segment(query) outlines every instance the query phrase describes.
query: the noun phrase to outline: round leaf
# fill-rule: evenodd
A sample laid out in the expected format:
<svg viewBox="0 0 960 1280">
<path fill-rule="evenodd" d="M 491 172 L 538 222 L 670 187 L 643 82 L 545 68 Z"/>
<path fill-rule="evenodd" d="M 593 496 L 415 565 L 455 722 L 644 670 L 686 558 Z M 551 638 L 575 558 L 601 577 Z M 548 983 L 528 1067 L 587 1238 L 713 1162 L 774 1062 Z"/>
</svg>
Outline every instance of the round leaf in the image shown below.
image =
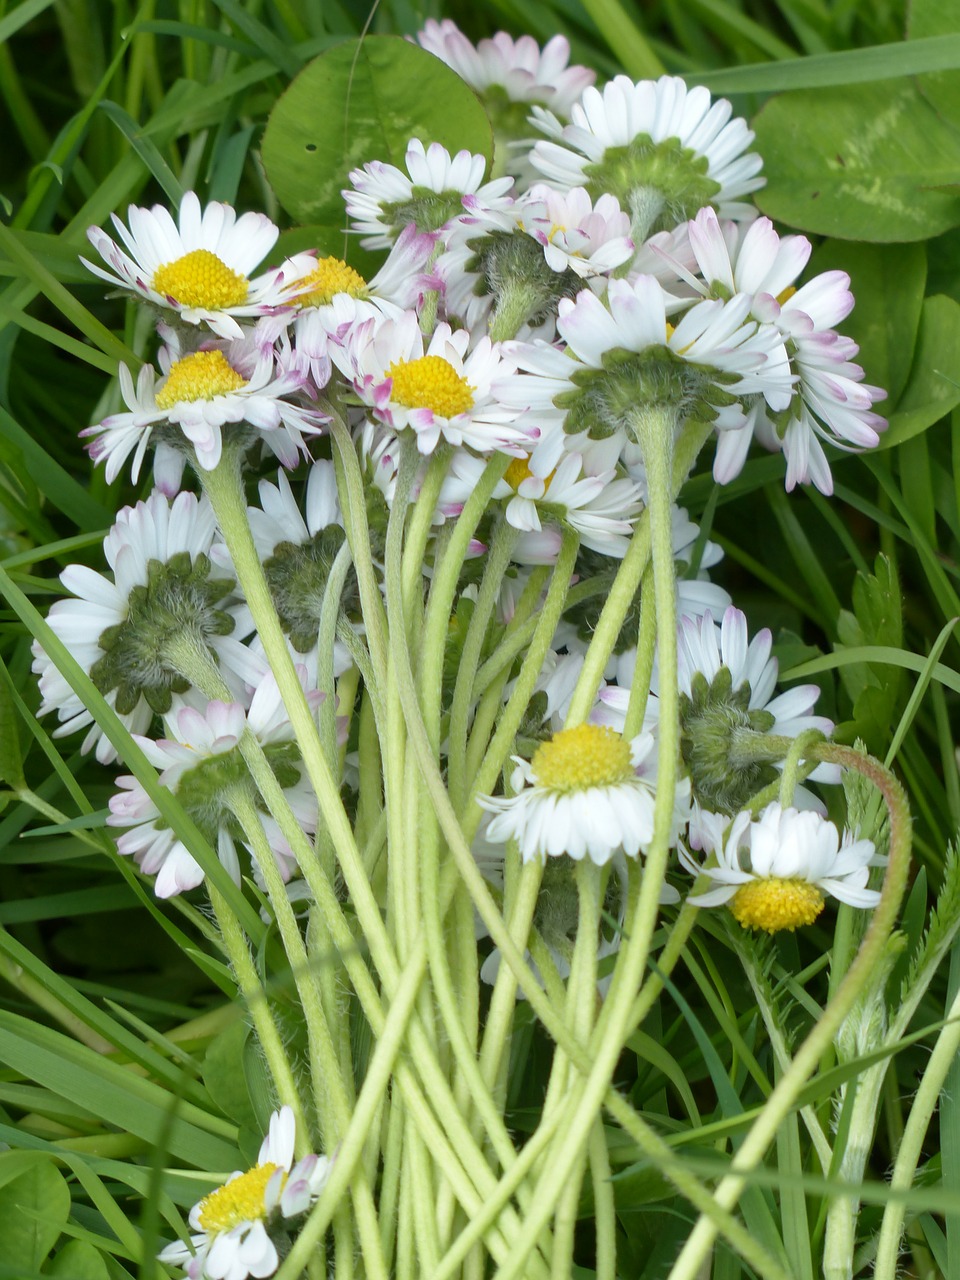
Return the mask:
<svg viewBox="0 0 960 1280">
<path fill-rule="evenodd" d="M 69 1189 L 63 1176 L 51 1161 L 33 1167 L 0 1188 L 0 1221 L 3 1225 L 2 1264 L 16 1273 L 35 1274 L 60 1236 L 69 1216 L 71 1201 Z"/>
<path fill-rule="evenodd" d="M 757 203 L 766 215 L 803 230 L 842 238 L 874 242 L 915 241 L 937 235 L 960 222 L 960 135 L 941 119 L 909 81 L 889 81 L 828 90 L 802 91 L 780 95 L 764 106 L 755 120 L 756 146 L 763 156 L 768 185 L 757 194 Z"/>
<path fill-rule="evenodd" d="M 295 79 L 273 107 L 262 142 L 262 156 L 267 175 L 282 206 L 298 221 L 343 226 L 346 220 L 341 192 L 352 169 L 375 159 L 401 166 L 409 139 L 416 137 L 425 143 L 439 142 L 452 152 L 464 149 L 492 158 L 491 124 L 475 93 L 439 59 L 400 37 L 374 36 L 337 45 L 311 62 Z"/>
</svg>

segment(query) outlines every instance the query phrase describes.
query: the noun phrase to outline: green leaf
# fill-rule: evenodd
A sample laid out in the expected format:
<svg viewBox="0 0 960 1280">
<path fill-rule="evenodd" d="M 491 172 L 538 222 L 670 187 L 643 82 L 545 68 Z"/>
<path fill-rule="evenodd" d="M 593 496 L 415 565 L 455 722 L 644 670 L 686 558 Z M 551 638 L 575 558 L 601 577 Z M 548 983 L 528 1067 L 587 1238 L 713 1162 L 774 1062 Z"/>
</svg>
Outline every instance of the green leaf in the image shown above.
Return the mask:
<svg viewBox="0 0 960 1280">
<path fill-rule="evenodd" d="M 888 430 L 881 436 L 880 447 L 887 448 L 916 436 L 944 417 L 960 402 L 960 380 L 957 376 L 956 354 L 960 347 L 960 304 L 945 295 L 937 295 L 924 300 L 913 363 L 908 381 L 894 413 L 890 416 Z"/>
<path fill-rule="evenodd" d="M 8 784 L 16 790 L 25 786 L 23 771 L 23 757 L 17 730 L 17 716 L 10 677 L 6 667 L 0 659 L 0 782 Z"/>
<path fill-rule="evenodd" d="M 61 1277 L 65 1280 L 110 1280 L 110 1271 L 101 1253 L 90 1243 L 80 1240 L 71 1240 L 59 1251 L 44 1273 L 51 1276 Z"/>
<path fill-rule="evenodd" d="M 869 242 L 916 241 L 936 235 L 960 223 L 960 134 L 939 117 L 910 81 L 900 80 L 876 84 L 782 94 L 768 102 L 755 119 L 756 148 L 763 154 L 767 186 L 757 193 L 757 204 L 768 216 L 809 232 Z"/>
<path fill-rule="evenodd" d="M 258 1128 L 258 1116 L 251 1100 L 243 1066 L 250 1029 L 246 1023 L 238 1022 L 224 1030 L 211 1041 L 204 1056 L 202 1072 L 203 1081 L 210 1095 L 224 1114 L 242 1128 Z"/>
<path fill-rule="evenodd" d="M 939 39 L 955 37 L 960 28 L 960 0 L 911 0 L 908 10 L 908 38 L 911 42 L 924 39 Z M 960 83 L 955 70 L 922 75 L 917 82 L 921 93 L 944 118 L 956 127 L 960 127 Z"/>
<path fill-rule="evenodd" d="M 858 362 L 864 367 L 867 382 L 887 389 L 890 405 L 896 404 L 907 383 L 911 368 L 921 315 L 927 270 L 927 258 L 923 245 L 905 244 L 886 245 L 852 244 L 846 241 L 828 240 L 817 249 L 811 261 L 811 273 L 839 269 L 849 274 L 856 305 L 850 317 L 843 322 L 843 330 L 859 344 Z"/>
<path fill-rule="evenodd" d="M 488 118 L 475 93 L 439 59 L 399 37 L 376 36 L 337 45 L 308 64 L 276 103 L 263 136 L 262 155 L 267 175 L 282 206 L 301 221 L 343 227 L 345 218 L 341 189 L 347 186 L 350 170 L 374 159 L 401 166 L 409 139 L 418 136 L 425 144 L 439 142 L 452 152 L 464 149 L 492 158 L 492 133 Z"/>
<path fill-rule="evenodd" d="M 842 645 L 853 646 L 872 644 L 900 647 L 903 636 L 901 598 L 895 570 L 887 557 L 877 556 L 874 576 L 858 573 L 853 590 L 854 614 L 843 610 L 838 621 L 838 636 Z M 841 680 L 853 702 L 853 714 L 856 732 L 872 751 L 882 750 L 887 739 L 902 685 L 902 672 L 896 667 L 871 668 L 865 665 L 840 668 Z"/>
<path fill-rule="evenodd" d="M 27 1273 L 36 1273 L 59 1237 L 68 1219 L 71 1200 L 67 1182 L 51 1161 L 37 1164 L 0 1188 L 0 1221 L 3 1225 L 3 1265 L 12 1269 L 21 1269 Z"/>
</svg>

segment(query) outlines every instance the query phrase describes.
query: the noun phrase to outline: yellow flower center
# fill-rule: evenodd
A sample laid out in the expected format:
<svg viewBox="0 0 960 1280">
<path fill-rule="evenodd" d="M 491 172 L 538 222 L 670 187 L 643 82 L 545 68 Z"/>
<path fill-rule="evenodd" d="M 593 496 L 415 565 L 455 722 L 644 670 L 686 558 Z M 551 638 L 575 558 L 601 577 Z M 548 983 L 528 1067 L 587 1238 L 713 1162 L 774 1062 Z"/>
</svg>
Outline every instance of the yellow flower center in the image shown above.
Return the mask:
<svg viewBox="0 0 960 1280">
<path fill-rule="evenodd" d="M 777 297 L 777 302 L 782 306 L 797 292 L 796 287 L 791 285 L 784 289 Z"/>
<path fill-rule="evenodd" d="M 396 361 L 387 371 L 387 376 L 393 380 L 392 399 L 407 408 L 428 408 L 439 417 L 452 418 L 474 407 L 473 388 L 454 368 L 447 360 L 439 356 L 429 355 L 410 361 Z"/>
<path fill-rule="evenodd" d="M 514 458 L 508 466 L 503 477 L 516 493 L 519 489 L 520 485 L 526 480 L 532 477 L 536 478 L 530 467 L 528 458 Z M 548 489 L 556 473 L 556 469 L 543 478 L 544 494 Z"/>
<path fill-rule="evenodd" d="M 606 726 L 583 724 L 560 731 L 538 748 L 530 764 L 539 785 L 556 791 L 567 792 L 624 783 L 634 777 L 629 743 L 617 732 Z"/>
<path fill-rule="evenodd" d="M 242 389 L 248 382 L 230 365 L 222 351 L 217 349 L 193 353 L 174 363 L 164 385 L 156 394 L 156 402 L 159 408 L 168 409 L 178 403 L 208 400 Z"/>
<path fill-rule="evenodd" d="M 302 307 L 328 305 L 336 294 L 348 294 L 355 298 L 365 298 L 367 294 L 367 284 L 362 276 L 342 260 L 332 257 L 326 257 L 319 260 L 315 269 L 304 281 L 312 286 L 309 291 L 299 295 L 297 300 Z"/>
<path fill-rule="evenodd" d="M 247 278 L 233 271 L 217 255 L 206 249 L 196 249 L 174 261 L 161 266 L 153 273 L 152 286 L 155 292 L 168 297 L 183 306 L 215 310 L 241 305 L 247 301 L 249 286 Z"/>
<path fill-rule="evenodd" d="M 267 1185 L 279 1166 L 271 1162 L 254 1167 L 211 1193 L 200 1202 L 198 1214 L 200 1224 L 203 1230 L 212 1235 L 238 1226 L 242 1223 L 265 1219 L 268 1215 L 264 1199 Z"/>
<path fill-rule="evenodd" d="M 738 922 L 745 928 L 763 929 L 771 934 L 783 930 L 793 931 L 802 926 L 812 924 L 824 908 L 824 899 L 819 887 L 803 880 L 772 877 L 752 881 L 740 887 L 728 905 Z"/>
</svg>

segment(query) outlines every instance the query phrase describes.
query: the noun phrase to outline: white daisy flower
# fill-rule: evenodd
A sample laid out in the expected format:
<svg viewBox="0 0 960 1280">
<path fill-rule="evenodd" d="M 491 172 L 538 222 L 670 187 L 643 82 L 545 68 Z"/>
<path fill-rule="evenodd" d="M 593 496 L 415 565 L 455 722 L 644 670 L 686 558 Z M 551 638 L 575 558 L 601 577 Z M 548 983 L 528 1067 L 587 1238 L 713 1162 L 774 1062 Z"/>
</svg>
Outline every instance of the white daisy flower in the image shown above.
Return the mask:
<svg viewBox="0 0 960 1280">
<path fill-rule="evenodd" d="M 148 445 L 156 445 L 155 474 L 165 493 L 179 486 L 186 452 L 191 452 L 200 468 L 210 471 L 219 464 L 224 445 L 223 428 L 230 425 L 229 444 L 247 446 L 259 440 L 273 452 L 283 466 L 291 469 L 307 451 L 303 436 L 319 434 L 327 418 L 321 413 L 291 401 L 306 386 L 306 375 L 292 366 L 287 345 L 276 358 L 272 350 L 263 350 L 252 337 L 224 344 L 205 344 L 201 349 L 182 356 L 175 334 L 166 329 L 167 344 L 159 354 L 162 376 L 149 364 L 140 369 L 136 385 L 126 364 L 119 365 L 120 389 L 128 411 L 111 415 L 79 434 L 93 438 L 87 448 L 94 462 L 105 461 L 105 476 L 108 483 L 117 476 L 129 456 L 133 454 L 132 478 L 136 482 Z"/>
<path fill-rule="evenodd" d="M 241 338 L 242 330 L 237 318 L 247 319 L 268 314 L 289 303 L 289 268 L 284 265 L 252 280 L 247 277 L 275 245 L 280 230 L 263 214 L 250 212 L 239 217 L 231 206 L 213 201 L 202 209 L 197 195 L 190 190 L 183 196 L 176 224 L 168 210 L 159 204 L 150 209 L 131 206 L 128 210 L 129 229 L 115 214 L 112 220 L 126 251 L 99 227 L 90 227 L 87 236 L 111 271 L 80 258 L 95 275 L 163 309 L 172 310 L 187 324 L 205 324 L 222 338 Z"/>
<path fill-rule="evenodd" d="M 416 37 L 420 46 L 441 59 L 481 96 L 492 87 L 501 89 L 510 103 L 540 103 L 567 117 L 573 104 L 595 79 L 595 72 L 585 67 L 569 66 L 570 44 L 564 36 L 556 35 L 541 49 L 529 34 L 516 39 L 504 32 L 498 32 L 491 38 L 480 40 L 475 47 L 449 18 L 438 22 L 430 18 Z"/>
<path fill-rule="evenodd" d="M 193 1230 L 189 1246 L 179 1240 L 163 1248 L 158 1260 L 182 1268 L 190 1280 L 247 1280 L 248 1275 L 263 1280 L 275 1273 L 281 1260 L 269 1228 L 302 1214 L 316 1201 L 328 1179 L 331 1166 L 329 1157 L 310 1154 L 294 1164 L 295 1122 L 291 1107 L 285 1106 L 271 1116 L 268 1133 L 261 1146 L 256 1165 L 245 1172 L 235 1171 L 224 1185 L 208 1194 L 191 1209 L 188 1222 Z"/>
<path fill-rule="evenodd" d="M 743 233 L 733 224 L 721 225 L 712 209 L 705 209 L 689 226 L 690 242 L 705 285 L 677 263 L 678 275 L 702 292 L 717 297 L 741 292 L 752 296 L 751 316 L 780 330 L 795 381 L 790 403 L 775 414 L 761 401 L 751 406 L 745 423 L 737 432 L 721 434 L 713 473 L 719 483 L 726 483 L 740 472 L 754 432 L 766 447 L 783 452 L 787 460 L 786 489 L 810 482 L 827 495 L 832 493 L 832 475 L 819 438 L 847 450 L 875 447 L 886 424 L 871 408 L 886 392 L 863 383 L 863 369 L 851 362 L 859 350 L 854 342 L 833 329 L 854 307 L 847 274 L 839 271 L 823 273 L 797 289 L 794 284 L 809 259 L 811 244 L 802 236 L 779 237 L 768 219 L 760 218 Z"/>
<path fill-rule="evenodd" d="M 801 685 L 776 695 L 778 661 L 771 655 L 772 637 L 768 628 L 749 639 L 745 614 L 731 606 L 724 613 L 721 625 L 715 624 L 709 611 L 699 619 L 683 617 L 678 624 L 678 681 L 681 697 L 681 739 L 684 758 L 691 775 L 694 798 L 707 809 L 730 813 L 738 811 L 761 787 L 776 777 L 774 767 L 762 760 L 744 759 L 745 745 L 734 759 L 734 739 L 767 734 L 792 738 L 811 728 L 829 736 L 834 727 L 832 720 L 811 713 L 820 691 L 816 685 Z M 629 688 L 606 688 L 599 696 L 607 711 L 606 722 L 617 725 L 626 711 Z M 645 727 L 654 729 L 659 721 L 658 671 L 655 663 L 645 715 Z M 815 781 L 837 783 L 841 773 L 836 765 L 819 764 L 810 776 Z"/>
<path fill-rule="evenodd" d="M 426 348 L 416 315 L 408 311 L 398 319 L 367 319 L 352 332 L 347 347 L 331 347 L 331 355 L 373 417 L 391 431 L 414 430 L 421 454 L 432 453 L 441 437 L 456 446 L 465 445 L 482 453 L 500 450 L 519 452 L 538 437 L 534 428 L 523 430 L 515 425 L 519 412 L 500 403 L 492 389 L 493 380 L 514 367 L 504 361 L 499 345 L 483 337 L 467 355 L 470 334 L 464 330 L 453 332 L 446 323 L 438 325 Z"/>
<path fill-rule="evenodd" d="M 53 603 L 47 622 L 131 732 L 146 732 L 155 714 L 179 707 L 192 686 L 177 662 L 183 644 L 207 650 L 230 686 L 239 694 L 247 681 L 259 671 L 242 640 L 254 630 L 248 607 L 234 596 L 234 579 L 216 563 L 213 551 L 217 529 L 210 503 L 184 492 L 172 502 L 156 492 L 145 502 L 122 509 L 103 544 L 110 576 L 76 564 L 62 571 L 61 582 L 76 597 Z M 38 674 L 42 699 L 39 715 L 55 711 L 60 722 L 54 737 L 89 728 L 81 750 L 96 748 L 97 759 L 106 764 L 116 758 L 115 749 L 41 646 L 35 641 L 33 671 Z"/>
<path fill-rule="evenodd" d="M 453 157 L 437 142 L 426 147 L 418 138 L 409 142 L 405 157 L 406 172 L 385 162 L 373 161 L 349 174 L 352 189 L 343 190 L 347 212 L 355 231 L 366 236 L 361 243 L 366 249 L 389 249 L 405 227 L 412 225 L 422 233 L 438 232 L 463 211 L 463 195 L 479 194 L 484 201 L 492 202 L 503 197 L 513 184 L 509 177 L 483 184 L 486 159 L 463 149 Z"/>
<path fill-rule="evenodd" d="M 562 189 L 585 185 L 594 195 L 610 191 L 631 214 L 634 238 L 639 244 L 654 232 L 672 229 L 709 203 L 725 217 L 745 220 L 754 216 L 753 207 L 740 199 L 763 185 L 760 155 L 746 152 L 754 136 L 741 118 L 731 120 L 732 106 L 724 98 L 712 103 L 708 90 L 700 85 L 689 89 L 681 78 L 668 76 L 636 83 L 618 75 L 600 91 L 590 87 L 571 111 L 571 123 L 566 126 L 550 111 L 534 106 L 531 120 L 554 141 L 537 141 L 530 162 L 554 185 Z"/>
<path fill-rule="evenodd" d="M 509 343 L 506 348 L 524 372 L 499 380 L 495 388 L 504 403 L 527 407 L 532 420 L 546 424 L 562 421 L 564 431 L 603 438 L 623 432 L 622 439 L 632 436 L 632 416 L 638 405 L 660 405 L 679 420 L 695 416 L 706 419 L 723 431 L 744 421 L 739 397 L 762 394 L 779 409 L 788 405 L 791 393 L 791 375 L 778 331 L 748 320 L 749 299 L 739 294 L 728 300 L 705 300 L 690 307 L 674 327 L 666 318 L 666 294 L 657 279 L 642 275 L 631 282 L 611 279 L 604 302 L 588 290 L 559 303 L 558 331 L 568 346 L 562 351 L 543 343 Z"/>
<path fill-rule="evenodd" d="M 618 848 L 634 858 L 652 842 L 656 773 L 654 736 L 645 732 L 629 742 L 609 727 L 583 723 L 575 728 L 562 730 L 538 748 L 530 762 L 514 757 L 517 767 L 511 780 L 514 797 L 478 797 L 479 805 L 493 814 L 485 835 L 492 842 L 516 839 L 523 861 L 566 855 L 578 860 L 586 856 L 599 865 L 607 863 Z M 689 783 L 684 779 L 677 784 L 672 841 L 686 821 L 689 807 Z"/>
<path fill-rule="evenodd" d="M 464 196 L 464 214 L 455 220 L 449 233 L 447 250 L 437 262 L 437 272 L 443 283 L 446 313 L 462 317 L 471 330 L 485 325 L 492 310 L 491 337 L 499 337 L 498 326 L 506 324 L 506 336 L 532 336 L 528 330 L 547 325 L 550 331 L 536 335 L 550 338 L 559 298 L 575 296 L 584 281 L 608 275 L 633 257 L 633 242 L 629 236 L 629 219 L 611 195 L 601 195 L 595 205 L 583 187 L 561 194 L 540 183 L 518 199 L 488 208 L 479 197 Z"/>
<path fill-rule="evenodd" d="M 727 904 L 740 925 L 773 933 L 813 924 L 823 909 L 827 893 L 847 904 L 864 910 L 878 905 L 881 893 L 867 888 L 870 866 L 881 865 L 872 842 L 845 831 L 842 841 L 837 827 L 819 814 L 772 803 L 754 821 L 749 811 L 736 815 L 725 838 L 719 833 L 712 848 L 716 864 L 701 866 L 680 846 L 681 862 L 694 875 L 706 874 L 716 887 L 687 899 L 693 906 L 708 907 Z"/>
<path fill-rule="evenodd" d="M 239 750 L 240 737 L 248 726 L 264 748 L 297 821 L 305 832 L 315 832 L 319 815 L 316 797 L 302 770 L 289 719 L 274 678 L 265 665 L 247 711 L 239 702 L 209 701 L 203 710 L 185 706 L 164 719 L 170 738 L 156 741 L 133 735 L 150 762 L 160 771 L 159 784 L 178 797 L 233 879 L 240 884 L 241 872 L 236 845 L 246 839 L 233 813 L 231 792 L 240 789 L 256 804 L 259 794 Z M 128 828 L 116 839 L 119 853 L 133 857 L 144 875 L 157 875 L 153 890 L 158 898 L 167 898 L 197 886 L 203 879 L 203 869 L 164 819 L 140 783 L 130 774 L 116 778 L 120 791 L 110 799 L 107 825 Z M 260 821 L 284 881 L 290 879 L 296 867 L 295 857 L 272 817 L 263 814 Z M 315 710 L 324 696 L 307 688 L 307 699 Z M 304 686 L 308 680 L 303 667 L 297 671 Z"/>
</svg>

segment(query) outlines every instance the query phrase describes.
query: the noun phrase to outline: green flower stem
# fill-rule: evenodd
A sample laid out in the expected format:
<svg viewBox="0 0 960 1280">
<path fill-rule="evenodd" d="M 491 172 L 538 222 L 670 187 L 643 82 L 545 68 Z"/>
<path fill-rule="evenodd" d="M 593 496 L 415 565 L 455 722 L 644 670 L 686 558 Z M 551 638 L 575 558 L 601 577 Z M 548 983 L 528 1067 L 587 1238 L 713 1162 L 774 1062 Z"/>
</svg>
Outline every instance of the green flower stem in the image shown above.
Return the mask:
<svg viewBox="0 0 960 1280">
<path fill-rule="evenodd" d="M 370 533 L 367 519 L 364 481 L 349 430 L 338 412 L 333 409 L 330 430 L 334 446 L 333 457 L 345 528 L 357 577 L 368 647 L 372 659 L 376 686 L 385 680 L 387 654 L 386 621 L 378 583 L 370 552 Z"/>
<path fill-rule="evenodd" d="M 466 791 L 466 749 L 470 711 L 474 698 L 474 684 L 484 643 L 519 531 L 502 519 L 495 529 L 470 623 L 461 653 L 451 706 L 448 739 L 448 786 L 454 806 L 459 810 L 464 802 Z"/>
<path fill-rule="evenodd" d="M 892 1173 L 890 1186 L 893 1191 L 909 1191 L 922 1151 L 923 1142 L 949 1073 L 960 1051 L 960 992 L 951 1003 L 946 1022 L 938 1037 L 912 1102 Z M 895 1280 L 901 1235 L 906 1206 L 905 1200 L 892 1198 L 887 1202 L 882 1221 L 874 1273 L 878 1280 Z"/>
<path fill-rule="evenodd" d="M 675 569 L 672 542 L 673 447 L 676 428 L 672 412 L 650 407 L 634 410 L 632 427 L 643 451 L 647 477 L 660 676 L 660 713 L 653 839 L 645 859 L 636 909 L 627 922 L 628 942 L 619 952 L 612 983 L 590 1045 L 596 1061 L 579 1091 L 578 1101 L 568 1112 L 569 1120 L 552 1146 L 534 1195 L 534 1208 L 524 1221 L 523 1231 L 508 1265 L 497 1272 L 496 1280 L 512 1280 L 522 1272 L 526 1255 L 538 1238 L 588 1142 L 589 1135 L 621 1053 L 634 997 L 649 954 L 670 849 L 679 758 L 679 694 L 677 672 Z M 591 686 L 591 702 L 597 687 Z"/>
<path fill-rule="evenodd" d="M 510 966 L 503 962 L 499 967 L 485 1024 L 480 1055 L 480 1066 L 483 1080 L 502 1106 L 504 1100 L 505 1078 L 500 1089 L 495 1087 L 509 1042 L 515 1016 L 517 997 L 517 979 Z M 543 871 L 542 863 L 534 861 L 524 866 L 520 875 L 516 896 L 512 901 L 506 924 L 511 937 L 520 953 L 525 950 L 536 908 Z M 506 857 L 519 857 L 514 843 L 507 848 Z"/>
<path fill-rule="evenodd" d="M 335 689 L 334 666 L 334 644 L 337 634 L 341 599 L 347 576 L 352 564 L 352 556 L 349 545 L 346 541 L 338 552 L 331 567 L 325 587 L 321 609 L 317 646 L 318 667 L 317 674 L 318 688 L 327 691 L 328 695 L 320 713 L 320 735 L 332 769 L 339 765 L 339 749 L 337 743 L 336 718 L 336 699 L 332 696 Z M 325 867 L 329 875 L 333 873 L 333 863 Z"/>
<path fill-rule="evenodd" d="M 208 883 L 208 890 L 226 954 L 233 969 L 241 997 L 250 1014 L 281 1104 L 291 1106 L 296 1122 L 296 1154 L 299 1159 L 311 1153 L 308 1130 L 298 1089 L 281 1037 L 249 952 L 247 941 L 235 916 L 215 885 Z"/>
<path fill-rule="evenodd" d="M 792 806 L 795 791 L 798 784 L 802 762 L 812 743 L 825 740 L 822 732 L 817 729 L 807 729 L 796 736 L 784 758 L 779 791 L 779 804 L 785 808 Z"/>
<path fill-rule="evenodd" d="M 588 1154 L 594 1203 L 594 1220 L 596 1237 L 595 1258 L 595 1269 L 597 1280 L 616 1280 L 616 1235 L 617 1225 L 616 1206 L 609 1155 L 602 1119 L 598 1115 L 591 1132 Z"/>
<path fill-rule="evenodd" d="M 880 900 L 855 959 L 812 1030 L 798 1050 L 788 1070 L 784 1072 L 735 1155 L 732 1171 L 722 1179 L 715 1192 L 715 1201 L 723 1210 L 730 1210 L 738 1200 L 746 1181 L 745 1176 L 761 1161 L 778 1128 L 863 989 L 870 983 L 876 968 L 881 961 L 899 910 L 909 873 L 911 838 L 909 809 L 904 791 L 893 774 L 875 759 L 834 743 L 817 743 L 808 748 L 812 758 L 855 769 L 872 781 L 882 794 L 890 819 L 890 852 Z M 670 1273 L 670 1280 L 694 1280 L 716 1237 L 716 1223 L 701 1215 Z"/>
<path fill-rule="evenodd" d="M 477 796 L 491 793 L 513 746 L 516 735 L 543 667 L 543 662 L 563 612 L 579 545 L 579 536 L 573 528 L 565 527 L 562 534 L 561 547 L 539 620 L 511 694 L 473 782 L 463 821 L 463 833 L 468 842 L 475 834 L 482 813 L 475 802 Z"/>
<path fill-rule="evenodd" d="M 397 1228 L 402 1166 L 404 1121 L 402 1104 L 398 1096 L 394 1096 L 387 1104 L 389 1108 L 386 1124 L 386 1136 L 383 1144 L 383 1167 L 380 1185 L 379 1206 L 379 1221 L 383 1251 L 389 1267 L 393 1260 L 394 1242 Z"/>
<path fill-rule="evenodd" d="M 325 1150 L 333 1150 L 348 1126 L 352 1099 L 341 1075 L 337 1052 L 327 1022 L 316 977 L 312 969 L 296 917 L 287 897 L 284 884 L 255 806 L 247 794 L 238 790 L 231 796 L 231 806 L 262 872 L 276 916 L 286 954 L 290 963 L 307 1028 L 314 1104 L 322 1125 Z M 369 1276 L 387 1280 L 388 1272 L 381 1250 L 375 1205 L 363 1165 L 358 1163 L 351 1191 L 366 1272 Z"/>
<path fill-rule="evenodd" d="M 644 716 L 648 700 L 656 651 L 656 611 L 653 599 L 653 586 L 652 575 L 648 567 L 641 583 L 641 604 L 636 662 L 631 682 L 627 711 L 622 732 L 625 739 L 630 741 L 642 731 Z"/>
</svg>

